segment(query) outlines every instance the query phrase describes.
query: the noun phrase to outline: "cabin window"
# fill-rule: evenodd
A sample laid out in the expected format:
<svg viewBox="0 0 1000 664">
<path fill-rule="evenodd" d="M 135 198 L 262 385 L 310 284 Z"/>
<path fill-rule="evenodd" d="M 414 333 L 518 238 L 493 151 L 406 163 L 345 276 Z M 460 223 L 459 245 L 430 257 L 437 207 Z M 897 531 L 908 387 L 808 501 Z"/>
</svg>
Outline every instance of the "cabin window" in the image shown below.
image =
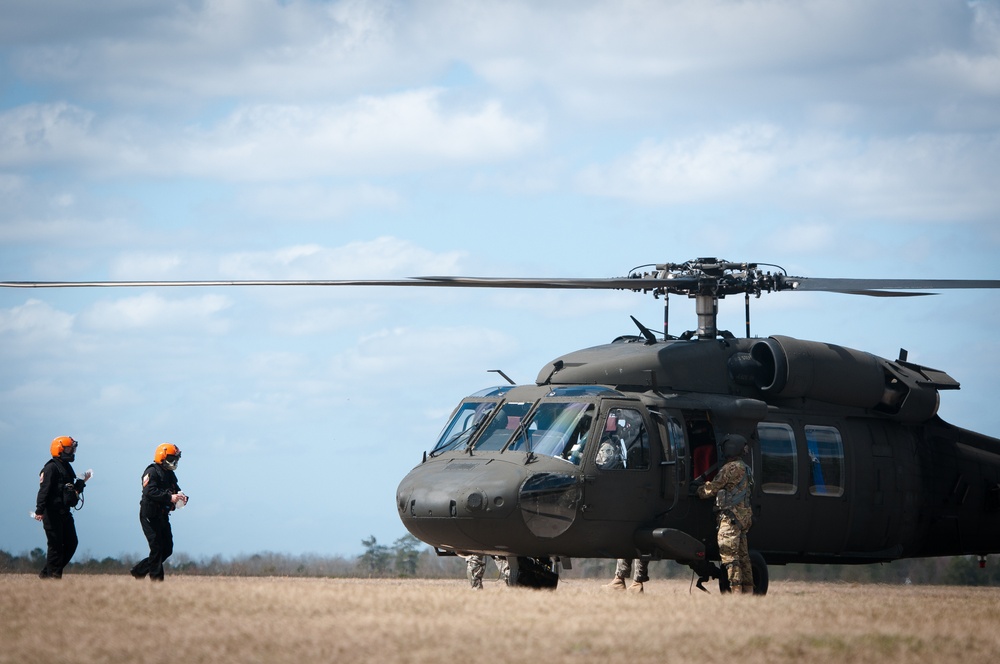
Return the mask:
<svg viewBox="0 0 1000 664">
<path fill-rule="evenodd" d="M 797 490 L 797 458 L 794 433 L 789 425 L 777 423 L 758 423 L 757 431 L 760 444 L 761 460 L 760 478 L 757 478 L 763 493 L 794 495 Z"/>
<path fill-rule="evenodd" d="M 605 419 L 596 460 L 598 467 L 603 470 L 648 470 L 650 461 L 649 436 L 640 411 L 628 408 L 612 408 Z"/>
<path fill-rule="evenodd" d="M 825 426 L 805 426 L 804 428 L 809 456 L 810 468 L 809 490 L 811 495 L 837 497 L 842 496 L 844 492 L 844 457 L 842 440 L 839 430 L 833 427 Z"/>
<path fill-rule="evenodd" d="M 431 452 L 432 456 L 456 449 L 460 449 L 466 446 L 475 432 L 497 404 L 496 402 L 463 402 L 456 411 L 452 418 L 442 432 L 435 446 Z"/>
</svg>

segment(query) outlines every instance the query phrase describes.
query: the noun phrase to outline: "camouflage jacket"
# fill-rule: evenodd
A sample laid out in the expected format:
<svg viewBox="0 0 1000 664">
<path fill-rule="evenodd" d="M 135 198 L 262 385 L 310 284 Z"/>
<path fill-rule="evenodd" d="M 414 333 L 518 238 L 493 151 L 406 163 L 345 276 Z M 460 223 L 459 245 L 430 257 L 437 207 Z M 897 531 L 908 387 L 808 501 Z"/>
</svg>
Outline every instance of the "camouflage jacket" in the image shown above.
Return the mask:
<svg viewBox="0 0 1000 664">
<path fill-rule="evenodd" d="M 752 518 L 752 511 L 750 505 L 750 500 L 753 484 L 752 474 L 749 468 L 742 460 L 734 459 L 722 466 L 715 478 L 699 487 L 697 495 L 701 498 L 708 498 L 715 497 L 722 492 L 726 492 L 724 499 L 717 502 L 717 511 L 738 520 L 742 528 L 748 528 Z M 719 506 L 718 502 L 724 503 Z"/>
</svg>

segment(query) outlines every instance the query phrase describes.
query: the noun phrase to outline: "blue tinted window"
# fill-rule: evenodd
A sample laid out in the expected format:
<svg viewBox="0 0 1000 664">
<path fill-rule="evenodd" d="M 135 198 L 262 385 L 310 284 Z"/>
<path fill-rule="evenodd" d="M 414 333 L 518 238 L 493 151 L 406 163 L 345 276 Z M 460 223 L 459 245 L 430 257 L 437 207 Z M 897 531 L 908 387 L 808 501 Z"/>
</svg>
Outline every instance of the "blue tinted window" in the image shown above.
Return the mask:
<svg viewBox="0 0 1000 664">
<path fill-rule="evenodd" d="M 761 422 L 757 427 L 761 453 L 761 466 L 759 477 L 755 478 L 760 485 L 762 492 L 774 494 L 795 494 L 797 490 L 797 458 L 794 434 L 790 426 L 786 424 Z"/>
</svg>

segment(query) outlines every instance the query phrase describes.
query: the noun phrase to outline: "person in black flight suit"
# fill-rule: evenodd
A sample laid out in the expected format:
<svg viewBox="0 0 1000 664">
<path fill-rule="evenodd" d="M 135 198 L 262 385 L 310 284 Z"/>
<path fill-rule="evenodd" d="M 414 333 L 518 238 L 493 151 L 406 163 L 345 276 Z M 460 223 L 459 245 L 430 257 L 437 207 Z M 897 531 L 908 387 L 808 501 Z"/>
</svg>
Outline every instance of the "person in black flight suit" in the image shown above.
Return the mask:
<svg viewBox="0 0 1000 664">
<path fill-rule="evenodd" d="M 131 575 L 138 580 L 148 575 L 151 581 L 164 581 L 163 563 L 173 552 L 173 540 L 169 518 L 170 512 L 187 504 L 188 498 L 180 489 L 174 472 L 181 456 L 181 450 L 174 444 L 165 443 L 158 446 L 154 454 L 154 462 L 146 468 L 142 477 L 142 497 L 140 503 L 140 522 L 150 550 L 149 555 L 130 570 Z"/>
<path fill-rule="evenodd" d="M 61 579 L 64 568 L 71 560 L 78 546 L 78 539 L 71 509 L 77 505 L 92 471 L 88 470 L 84 477 L 77 478 L 70 462 L 74 460 L 78 442 L 69 436 L 59 436 L 52 440 L 50 447 L 51 458 L 44 466 L 39 475 L 40 486 L 37 496 L 34 518 L 43 523 L 47 541 L 47 552 L 46 563 L 38 576 L 43 579 Z"/>
</svg>

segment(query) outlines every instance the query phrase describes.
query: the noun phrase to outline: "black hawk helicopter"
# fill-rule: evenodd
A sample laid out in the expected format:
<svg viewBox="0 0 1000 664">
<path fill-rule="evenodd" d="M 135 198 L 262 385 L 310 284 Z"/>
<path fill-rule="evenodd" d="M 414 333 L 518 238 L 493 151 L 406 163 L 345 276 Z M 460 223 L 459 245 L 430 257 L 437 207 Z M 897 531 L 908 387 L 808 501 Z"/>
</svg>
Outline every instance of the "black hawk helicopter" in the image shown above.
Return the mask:
<svg viewBox="0 0 1000 664">
<path fill-rule="evenodd" d="M 959 389 L 959 383 L 943 371 L 908 362 L 904 350 L 895 361 L 837 345 L 782 336 L 750 338 L 749 298 L 780 291 L 822 291 L 875 296 L 915 296 L 939 289 L 1000 288 L 1000 280 L 793 278 L 774 265 L 701 259 L 637 268 L 626 277 L 605 279 L 529 279 L 436 277 L 390 280 L 0 282 L 1 287 L 210 286 L 376 286 L 632 290 L 668 299 L 671 294 L 694 298 L 699 327 L 674 338 L 664 329 L 662 340 L 633 317 L 639 331 L 606 344 L 569 353 L 544 365 L 533 384 L 489 387 L 460 401 L 433 447 L 399 484 L 395 503 L 405 528 L 443 555 L 481 553 L 508 557 L 511 585 L 553 588 L 574 557 L 668 559 L 690 566 L 702 581 L 715 577 L 724 592 L 729 582 L 719 566 L 711 503 L 694 497 L 695 488 L 717 469 L 723 437 L 739 433 L 750 442 L 747 461 L 754 473 L 754 524 L 749 533 L 756 594 L 768 591 L 768 563 L 864 564 L 919 557 L 1000 554 L 1000 440 L 946 423 L 937 414 L 940 390 Z M 746 298 L 747 328 L 745 339 L 717 328 L 718 300 L 740 293 Z"/>
</svg>

